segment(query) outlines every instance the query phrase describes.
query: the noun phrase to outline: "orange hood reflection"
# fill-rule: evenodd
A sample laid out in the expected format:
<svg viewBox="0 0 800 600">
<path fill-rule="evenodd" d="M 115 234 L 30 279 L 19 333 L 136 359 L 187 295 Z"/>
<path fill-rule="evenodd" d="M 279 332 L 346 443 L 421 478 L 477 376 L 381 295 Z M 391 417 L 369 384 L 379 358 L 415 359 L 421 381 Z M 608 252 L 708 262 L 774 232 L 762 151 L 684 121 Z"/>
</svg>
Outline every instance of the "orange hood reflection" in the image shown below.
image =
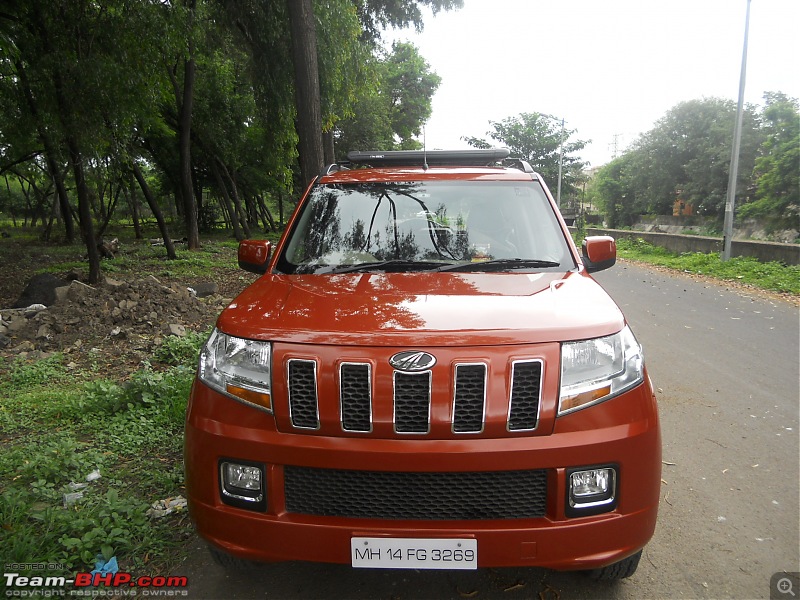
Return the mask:
<svg viewBox="0 0 800 600">
<path fill-rule="evenodd" d="M 621 312 L 601 287 L 584 273 L 422 273 L 416 272 L 325 275 L 265 275 L 246 289 L 220 316 L 217 325 L 224 332 L 241 337 L 298 343 L 323 344 L 425 346 L 526 344 L 598 337 L 618 332 L 625 324 Z"/>
</svg>

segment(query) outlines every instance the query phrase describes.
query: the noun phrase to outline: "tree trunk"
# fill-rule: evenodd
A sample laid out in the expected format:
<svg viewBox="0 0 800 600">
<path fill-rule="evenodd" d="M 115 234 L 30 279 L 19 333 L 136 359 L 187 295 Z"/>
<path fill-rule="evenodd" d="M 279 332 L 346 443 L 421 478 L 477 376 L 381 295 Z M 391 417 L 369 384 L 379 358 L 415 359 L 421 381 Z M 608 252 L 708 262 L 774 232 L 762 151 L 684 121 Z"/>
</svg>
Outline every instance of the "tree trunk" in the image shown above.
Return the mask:
<svg viewBox="0 0 800 600">
<path fill-rule="evenodd" d="M 81 154 L 76 140 L 68 134 L 66 141 L 69 152 L 69 160 L 73 171 L 78 197 L 78 210 L 81 233 L 87 248 L 89 264 L 89 270 L 88 283 L 95 284 L 100 281 L 100 259 L 91 211 L 89 192 L 85 177 Z"/>
<path fill-rule="evenodd" d="M 194 44 L 192 40 L 192 23 L 190 23 L 188 59 L 184 61 L 184 72 L 183 89 L 179 107 L 179 141 L 181 194 L 183 202 L 188 249 L 194 250 L 199 248 L 198 207 L 193 193 L 191 155 L 191 131 L 193 100 L 193 93 L 195 78 L 196 64 L 194 56 Z M 190 21 L 193 21 L 196 1 L 191 0 L 186 3 L 190 13 Z"/>
<path fill-rule="evenodd" d="M 241 204 L 236 183 L 224 163 L 218 160 L 218 161 L 223 173 L 231 184 L 231 194 L 235 209 L 236 209 L 236 214 L 239 219 L 245 237 L 250 237 L 250 230 L 247 217 Z"/>
<path fill-rule="evenodd" d="M 126 176 L 125 195 L 131 209 L 133 227 L 135 232 L 135 239 L 139 240 L 143 239 L 143 233 L 141 225 L 141 218 L 139 206 L 139 203 L 132 179 L 130 179 L 130 175 Z"/>
<path fill-rule="evenodd" d="M 69 200 L 64 183 L 63 175 L 56 161 L 56 153 L 52 140 L 40 120 L 38 108 L 28 83 L 27 74 L 21 61 L 17 61 L 16 69 L 21 81 L 29 108 L 35 121 L 38 135 L 43 144 L 46 163 L 50 175 L 56 187 L 58 200 L 63 218 L 65 230 L 65 238 L 68 243 L 73 243 L 75 239 L 75 228 L 70 209 Z"/>
<path fill-rule="evenodd" d="M 168 259 L 173 260 L 177 258 L 174 246 L 161 210 L 140 170 L 137 163 L 133 161 L 132 166 L 132 171 L 154 216 L 156 220 L 167 251 L 167 255 Z"/>
<path fill-rule="evenodd" d="M 239 241 L 245 240 L 245 236 L 240 225 L 240 221 L 238 207 L 235 209 L 232 203 L 227 189 L 220 173 L 217 160 L 213 159 L 211 161 L 212 174 L 215 178 L 223 201 L 225 205 L 226 210 L 230 215 L 235 238 Z"/>
<path fill-rule="evenodd" d="M 307 186 L 323 167 L 324 157 L 322 138 L 322 123 L 317 51 L 317 42 L 312 0 L 287 0 L 290 24 L 295 75 L 295 96 L 297 112 L 296 124 L 299 141 L 298 146 L 302 185 Z"/>
<path fill-rule="evenodd" d="M 335 153 L 333 127 L 327 131 L 322 133 L 324 157 L 324 165 L 330 165 L 336 163 Z"/>
</svg>

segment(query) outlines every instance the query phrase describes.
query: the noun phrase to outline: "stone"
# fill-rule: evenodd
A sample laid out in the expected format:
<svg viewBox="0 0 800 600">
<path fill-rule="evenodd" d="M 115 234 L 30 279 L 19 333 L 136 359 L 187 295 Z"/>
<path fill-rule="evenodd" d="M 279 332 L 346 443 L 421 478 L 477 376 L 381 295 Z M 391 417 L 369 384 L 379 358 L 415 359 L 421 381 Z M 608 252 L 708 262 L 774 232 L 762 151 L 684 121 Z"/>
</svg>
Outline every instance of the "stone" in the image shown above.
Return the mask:
<svg viewBox="0 0 800 600">
<path fill-rule="evenodd" d="M 41 304 L 47 306 L 53 305 L 56 301 L 56 288 L 68 285 L 67 282 L 52 274 L 45 273 L 35 275 L 31 278 L 19 298 L 12 306 L 12 308 L 23 308 L 35 304 Z"/>
<path fill-rule="evenodd" d="M 183 337 L 187 334 L 184 326 L 179 324 L 175 324 L 173 323 L 168 326 L 169 331 L 170 335 L 179 337 Z"/>
</svg>

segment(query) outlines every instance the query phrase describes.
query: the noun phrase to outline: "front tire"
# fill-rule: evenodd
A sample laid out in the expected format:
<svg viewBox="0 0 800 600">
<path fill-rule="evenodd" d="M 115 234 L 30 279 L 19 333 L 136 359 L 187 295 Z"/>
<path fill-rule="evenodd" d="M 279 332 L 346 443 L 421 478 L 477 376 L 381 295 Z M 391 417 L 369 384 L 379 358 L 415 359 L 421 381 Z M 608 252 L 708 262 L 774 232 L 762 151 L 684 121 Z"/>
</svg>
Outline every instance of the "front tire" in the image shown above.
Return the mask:
<svg viewBox="0 0 800 600">
<path fill-rule="evenodd" d="M 590 578 L 597 581 L 615 581 L 629 577 L 633 575 L 637 569 L 643 550 L 639 550 L 638 552 L 622 560 L 602 568 L 585 571 L 585 574 Z"/>
</svg>

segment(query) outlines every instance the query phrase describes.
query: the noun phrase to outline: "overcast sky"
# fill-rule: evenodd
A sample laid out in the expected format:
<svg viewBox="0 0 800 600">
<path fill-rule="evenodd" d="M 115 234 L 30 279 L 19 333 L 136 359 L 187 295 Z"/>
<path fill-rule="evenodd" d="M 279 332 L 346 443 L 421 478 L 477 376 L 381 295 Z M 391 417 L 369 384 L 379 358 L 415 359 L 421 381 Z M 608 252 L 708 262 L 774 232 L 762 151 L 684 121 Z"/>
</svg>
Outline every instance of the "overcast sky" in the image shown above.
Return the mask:
<svg viewBox="0 0 800 600">
<path fill-rule="evenodd" d="M 710 97 L 738 99 L 747 0 L 465 0 L 462 10 L 426 16 L 424 32 L 401 30 L 386 38 L 413 42 L 443 82 L 433 99 L 433 113 L 426 127 L 427 149 L 468 147 L 461 136 L 488 137 L 489 123 L 525 112 L 539 112 L 564 118 L 568 129 L 577 129 L 577 138 L 592 141 L 581 154 L 593 166 L 600 166 L 613 158 L 615 140 L 618 154 L 669 110 L 682 101 Z M 764 91 L 781 91 L 795 98 L 800 97 L 800 0 L 752 0 L 751 8 L 745 101 L 761 105 Z"/>
</svg>

